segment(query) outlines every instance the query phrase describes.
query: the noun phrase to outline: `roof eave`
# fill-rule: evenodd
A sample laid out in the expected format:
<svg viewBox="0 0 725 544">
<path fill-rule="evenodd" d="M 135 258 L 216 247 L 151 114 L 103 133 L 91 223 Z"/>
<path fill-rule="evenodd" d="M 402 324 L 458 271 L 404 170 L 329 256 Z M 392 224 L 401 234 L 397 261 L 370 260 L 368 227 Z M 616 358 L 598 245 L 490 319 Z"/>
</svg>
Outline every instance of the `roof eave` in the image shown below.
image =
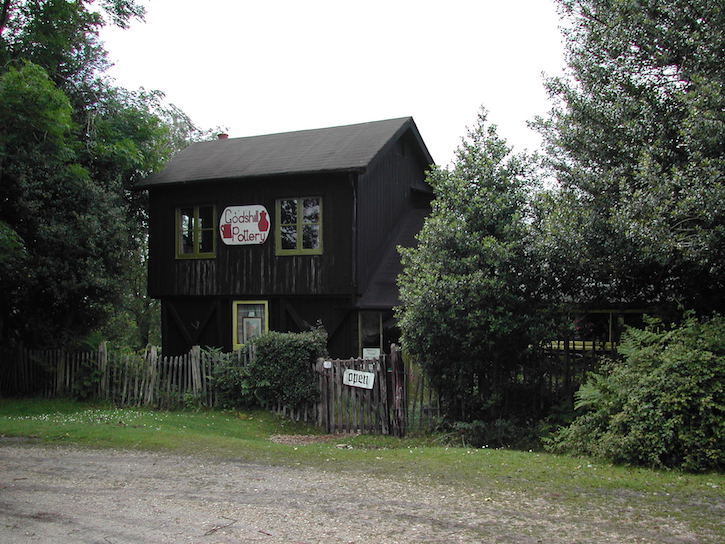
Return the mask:
<svg viewBox="0 0 725 544">
<path fill-rule="evenodd" d="M 242 180 L 301 175 L 333 174 L 338 173 L 356 173 L 361 174 L 365 172 L 367 168 L 366 166 L 360 166 L 358 167 L 350 167 L 330 169 L 307 170 L 288 172 L 282 172 L 259 174 L 235 176 L 227 176 L 211 178 L 197 178 L 185 180 L 162 182 L 147 181 L 143 180 L 134 186 L 134 190 L 144 190 L 156 187 L 167 187 L 185 185 L 190 185 L 200 183 L 233 181 Z"/>
</svg>

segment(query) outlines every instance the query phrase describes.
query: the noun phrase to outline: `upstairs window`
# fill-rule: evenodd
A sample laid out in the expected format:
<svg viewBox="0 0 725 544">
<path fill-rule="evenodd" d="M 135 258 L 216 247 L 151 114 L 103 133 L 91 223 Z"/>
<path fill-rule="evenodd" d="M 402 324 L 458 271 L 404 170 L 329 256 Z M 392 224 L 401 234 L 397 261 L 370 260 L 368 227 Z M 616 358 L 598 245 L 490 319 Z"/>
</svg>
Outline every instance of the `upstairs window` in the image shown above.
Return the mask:
<svg viewBox="0 0 725 544">
<path fill-rule="evenodd" d="M 200 206 L 189 206 L 176 209 L 176 258 L 214 258 L 216 238 L 215 233 L 215 207 L 211 205 L 204 205 Z"/>
<path fill-rule="evenodd" d="M 322 254 L 322 199 L 318 197 L 300 197 L 296 198 L 281 199 L 276 201 L 276 227 L 275 234 L 277 255 L 307 255 Z"/>
</svg>

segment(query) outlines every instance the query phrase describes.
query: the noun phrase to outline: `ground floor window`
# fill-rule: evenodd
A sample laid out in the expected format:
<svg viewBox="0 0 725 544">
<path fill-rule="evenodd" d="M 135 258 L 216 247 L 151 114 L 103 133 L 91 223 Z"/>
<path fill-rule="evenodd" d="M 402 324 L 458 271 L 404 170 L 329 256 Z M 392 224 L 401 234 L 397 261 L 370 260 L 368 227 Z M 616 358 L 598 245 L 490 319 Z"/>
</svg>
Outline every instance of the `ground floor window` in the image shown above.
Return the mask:
<svg viewBox="0 0 725 544">
<path fill-rule="evenodd" d="M 233 301 L 233 350 L 240 349 L 242 345 L 269 330 L 268 301 Z"/>
</svg>

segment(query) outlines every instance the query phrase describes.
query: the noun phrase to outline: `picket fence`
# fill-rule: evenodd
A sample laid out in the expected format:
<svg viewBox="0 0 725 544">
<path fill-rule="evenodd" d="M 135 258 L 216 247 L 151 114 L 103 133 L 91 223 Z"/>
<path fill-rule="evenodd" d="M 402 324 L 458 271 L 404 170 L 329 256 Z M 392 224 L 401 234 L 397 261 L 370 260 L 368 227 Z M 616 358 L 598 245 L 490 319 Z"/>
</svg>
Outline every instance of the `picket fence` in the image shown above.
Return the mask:
<svg viewBox="0 0 725 544">
<path fill-rule="evenodd" d="M 90 351 L 9 349 L 0 349 L 0 396 L 42 396 L 48 398 L 71 397 L 110 402 L 118 406 L 139 406 L 168 409 L 192 406 L 216 407 L 218 403 L 212 377 L 218 357 L 195 346 L 185 355 L 170 357 L 161 356 L 154 346 L 139 354 L 110 350 L 104 342 L 97 350 Z M 390 353 L 375 360 L 352 359 L 327 361 L 319 360 L 314 367 L 318 375 L 319 401 L 311 405 L 292 407 L 281 404 L 268 404 L 265 408 L 282 415 L 317 425 L 331 433 L 372 433 L 402 436 L 410 430 L 423 430 L 434 424 L 440 414 L 440 406 L 424 375 L 404 363 L 398 347 L 394 346 Z M 374 387 L 369 390 L 343 385 L 342 376 L 347 369 L 369 371 L 375 374 Z M 241 364 L 246 364 L 253 355 L 248 349 L 234 353 Z"/>
<path fill-rule="evenodd" d="M 32 350 L 21 348 L 0 350 L 0 395 L 35 395 L 50 398 L 73 396 L 79 398 L 106 401 L 122 406 L 144 406 L 158 408 L 176 408 L 192 404 L 213 407 L 217 404 L 216 393 L 211 382 L 215 358 L 195 345 L 185 356 L 163 357 L 154 346 L 139 354 L 109 350 L 104 342 L 94 351 Z M 246 357 L 245 352 L 238 352 L 238 357 Z"/>
</svg>

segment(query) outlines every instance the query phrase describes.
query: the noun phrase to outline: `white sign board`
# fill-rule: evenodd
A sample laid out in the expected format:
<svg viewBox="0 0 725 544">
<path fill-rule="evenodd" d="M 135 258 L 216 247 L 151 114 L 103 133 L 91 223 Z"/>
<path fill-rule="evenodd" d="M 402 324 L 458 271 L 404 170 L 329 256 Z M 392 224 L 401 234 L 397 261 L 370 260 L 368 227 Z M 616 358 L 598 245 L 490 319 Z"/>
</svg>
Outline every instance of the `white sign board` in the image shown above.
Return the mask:
<svg viewBox="0 0 725 544">
<path fill-rule="evenodd" d="M 348 369 L 346 369 L 343 374 L 343 384 L 349 386 L 367 389 L 373 389 L 375 374 L 371 372 L 366 372 Z"/>
<path fill-rule="evenodd" d="M 377 348 L 363 348 L 362 353 L 363 359 L 379 359 L 381 354 L 381 349 L 376 347 Z"/>
<path fill-rule="evenodd" d="M 233 206 L 225 208 L 220 217 L 219 230 L 222 241 L 227 245 L 245 245 L 262 244 L 266 241 L 270 227 L 270 221 L 266 207 L 259 205 L 250 205 L 246 206 Z"/>
</svg>

